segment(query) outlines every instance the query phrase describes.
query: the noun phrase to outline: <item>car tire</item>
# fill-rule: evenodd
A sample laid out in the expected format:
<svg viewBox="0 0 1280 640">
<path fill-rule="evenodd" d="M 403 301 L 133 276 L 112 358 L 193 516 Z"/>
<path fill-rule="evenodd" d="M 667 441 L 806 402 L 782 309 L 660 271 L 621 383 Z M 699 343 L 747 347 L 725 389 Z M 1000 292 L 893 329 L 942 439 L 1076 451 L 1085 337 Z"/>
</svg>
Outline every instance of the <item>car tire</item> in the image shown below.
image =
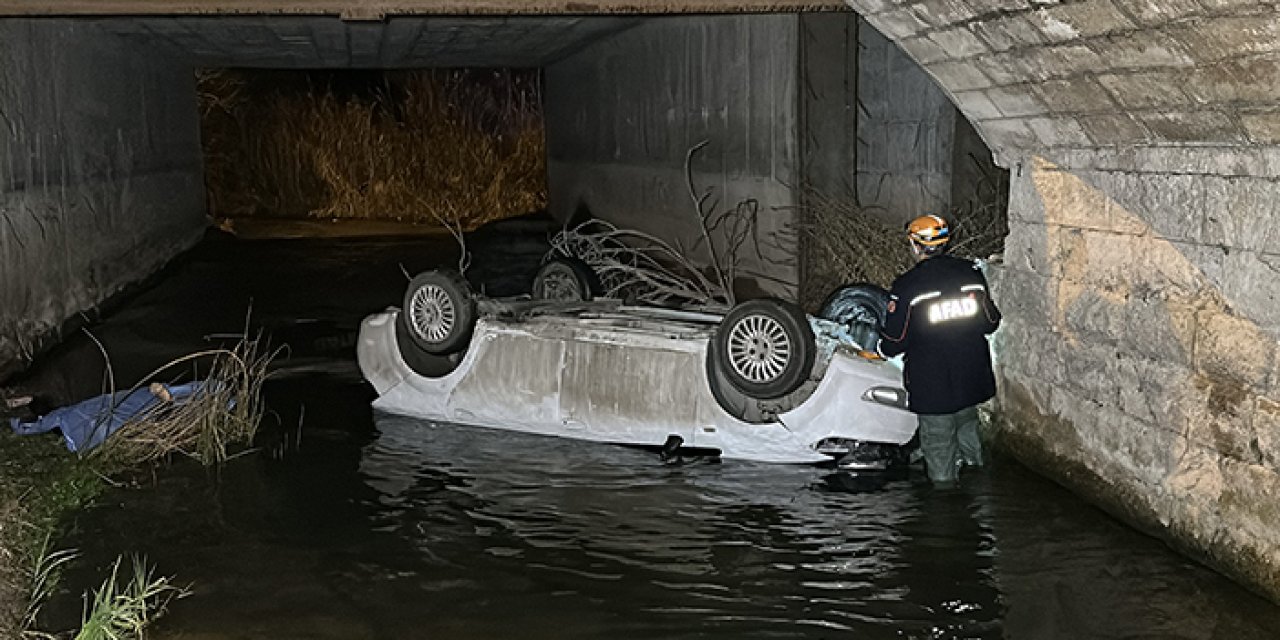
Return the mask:
<svg viewBox="0 0 1280 640">
<path fill-rule="evenodd" d="M 838 288 L 827 297 L 816 316 L 847 327 L 851 335 L 863 349 L 874 350 L 879 342 L 879 332 L 883 329 L 888 313 L 889 293 L 881 287 L 871 284 L 848 284 Z"/>
<path fill-rule="evenodd" d="M 807 378 L 813 366 L 817 349 L 813 332 L 805 315 L 796 305 L 776 299 L 768 298 L 748 301 L 733 307 L 721 322 L 712 338 L 715 344 L 708 349 L 708 355 L 717 371 L 734 388 L 755 399 L 772 399 L 784 396 L 796 390 Z"/>
<path fill-rule="evenodd" d="M 476 304 L 469 286 L 459 273 L 445 270 L 423 272 L 412 279 L 404 296 L 402 309 L 398 317 L 409 339 L 408 343 L 428 354 L 440 356 L 455 353 L 466 349 L 469 344 L 476 320 Z"/>
<path fill-rule="evenodd" d="M 749 424 L 765 424 L 778 422 L 776 414 L 765 410 L 758 399 L 749 396 L 731 385 L 723 373 L 721 366 L 716 364 L 719 358 L 716 340 L 712 339 L 708 343 L 708 352 L 706 360 L 706 373 L 709 390 L 721 409 L 736 419 Z"/>
<path fill-rule="evenodd" d="M 539 268 L 532 285 L 531 294 L 534 299 L 563 301 L 570 302 L 589 301 L 601 293 L 601 286 L 598 276 L 588 264 L 578 258 L 562 256 L 557 256 L 547 261 Z"/>
<path fill-rule="evenodd" d="M 454 371 L 461 361 L 464 354 L 460 351 L 447 355 L 439 355 L 430 353 L 422 349 L 413 339 L 404 319 L 404 313 L 399 313 L 396 318 L 395 325 L 397 346 L 401 358 L 411 371 L 421 376 L 429 378 L 438 378 L 443 377 Z"/>
</svg>

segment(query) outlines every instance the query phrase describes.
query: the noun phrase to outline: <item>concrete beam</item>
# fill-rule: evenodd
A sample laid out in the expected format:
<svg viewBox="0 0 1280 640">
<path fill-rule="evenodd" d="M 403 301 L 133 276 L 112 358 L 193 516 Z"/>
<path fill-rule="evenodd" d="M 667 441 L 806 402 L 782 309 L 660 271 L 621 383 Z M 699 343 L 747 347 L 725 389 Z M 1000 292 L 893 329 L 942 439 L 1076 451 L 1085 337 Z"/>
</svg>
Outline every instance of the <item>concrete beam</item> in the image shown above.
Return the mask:
<svg viewBox="0 0 1280 640">
<path fill-rule="evenodd" d="M 635 26 L 645 17 L 613 16 L 402 16 L 379 22 L 347 22 L 331 16 L 188 16 L 109 18 L 94 20 L 102 29 L 148 48 L 162 42 L 192 66 L 299 69 L 318 68 L 382 68 L 544 66 L 597 40 Z"/>
<path fill-rule="evenodd" d="M 396 15 L 539 15 L 752 13 L 815 11 L 847 11 L 849 6 L 839 0 L 686 0 L 679 2 L 668 0 L 398 0 L 376 1 L 344 0 L 231 0 L 170 2 L 166 0 L 47 0 L 38 4 L 26 0 L 0 0 L 0 16 L 102 16 L 189 15 L 317 15 L 338 16 L 347 20 L 379 20 Z"/>
</svg>

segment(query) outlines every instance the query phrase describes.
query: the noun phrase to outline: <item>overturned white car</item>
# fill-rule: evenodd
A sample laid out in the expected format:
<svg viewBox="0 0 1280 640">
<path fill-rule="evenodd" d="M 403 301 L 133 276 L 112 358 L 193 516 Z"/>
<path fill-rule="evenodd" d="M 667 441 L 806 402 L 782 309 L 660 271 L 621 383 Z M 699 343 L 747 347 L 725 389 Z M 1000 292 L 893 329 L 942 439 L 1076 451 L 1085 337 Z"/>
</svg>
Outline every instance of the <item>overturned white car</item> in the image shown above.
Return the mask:
<svg viewBox="0 0 1280 640">
<path fill-rule="evenodd" d="M 443 422 L 468 424 L 609 443 L 656 447 L 668 454 L 701 453 L 727 458 L 786 463 L 833 461 L 850 468 L 876 468 L 906 456 L 901 449 L 916 433 L 916 417 L 908 411 L 899 368 L 861 352 L 883 319 L 884 292 L 873 287 L 849 286 L 832 295 L 819 318 L 810 318 L 793 305 L 774 299 L 751 300 L 722 312 L 626 305 L 616 300 L 579 300 L 529 298 L 494 300 L 474 295 L 459 274 L 431 270 L 412 279 L 401 308 L 371 315 L 362 324 L 358 346 L 359 367 L 379 395 L 373 406 L 388 412 Z M 557 286 L 556 273 L 580 290 L 588 286 L 582 266 L 560 260 L 547 264 L 535 285 L 535 295 Z"/>
</svg>

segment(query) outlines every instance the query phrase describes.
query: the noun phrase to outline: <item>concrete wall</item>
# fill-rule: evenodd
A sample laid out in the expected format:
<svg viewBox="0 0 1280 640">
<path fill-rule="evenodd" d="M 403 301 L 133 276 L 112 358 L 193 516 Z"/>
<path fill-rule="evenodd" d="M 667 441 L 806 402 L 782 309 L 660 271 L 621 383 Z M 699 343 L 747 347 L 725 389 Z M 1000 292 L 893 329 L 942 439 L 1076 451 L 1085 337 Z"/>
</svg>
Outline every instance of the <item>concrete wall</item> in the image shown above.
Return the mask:
<svg viewBox="0 0 1280 640">
<path fill-rule="evenodd" d="M 950 200 L 952 210 L 973 210 L 978 207 L 993 206 L 1002 208 L 1007 206 L 1008 180 L 1008 171 L 996 165 L 991 151 L 970 122 L 961 114 L 957 114 L 952 145 L 952 158 L 950 170 L 951 193 Z"/>
<path fill-rule="evenodd" d="M 880 208 L 886 221 L 904 222 L 926 212 L 945 212 L 951 206 L 954 138 L 958 116 L 955 105 L 927 72 L 873 27 L 859 30 L 861 50 L 858 80 L 858 109 L 857 190 L 860 204 Z"/>
<path fill-rule="evenodd" d="M 75 313 L 92 308 L 122 287 L 145 276 L 197 240 L 203 228 L 203 190 L 193 74 L 190 69 L 127 46 L 89 24 L 68 21 L 0 19 L 0 301 L 0 376 L 13 372 L 41 341 Z"/>
<path fill-rule="evenodd" d="M 1003 206 L 1006 185 L 984 142 L 935 80 L 921 67 L 855 13 L 801 14 L 800 84 L 799 95 L 801 114 L 799 133 L 804 188 L 798 195 L 809 226 L 826 215 L 873 216 L 894 228 L 924 212 L 965 212 L 958 220 L 962 234 L 976 217 L 968 214 L 982 207 Z M 830 256 L 851 247 L 820 233 L 802 235 L 802 304 L 814 310 L 835 287 L 866 275 L 850 273 Z M 841 211 L 832 209 L 832 203 L 848 203 Z"/>
<path fill-rule="evenodd" d="M 713 188 L 722 208 L 753 198 L 762 206 L 756 230 L 764 258 L 749 250 L 743 265 L 752 283 L 742 283 L 746 293 L 754 289 L 791 294 L 798 279 L 793 234 L 785 232 L 792 213 L 771 209 L 797 203 L 789 185 L 797 181 L 797 65 L 798 17 L 791 15 L 651 18 L 640 26 L 594 44 L 546 69 L 549 198 L 553 215 L 566 220 L 581 212 L 693 246 L 698 232 L 684 171 L 686 151 L 703 139 L 709 142 L 692 165 L 697 191 Z"/>
<path fill-rule="evenodd" d="M 691 244 L 697 233 L 683 173 L 684 151 L 701 139 L 711 142 L 695 164 L 697 185 L 715 187 L 724 204 L 755 197 L 766 210 L 805 204 L 805 189 L 882 208 L 892 220 L 908 219 L 924 211 L 946 211 L 952 203 L 956 131 L 963 122 L 951 100 L 924 70 L 875 29 L 861 28 L 854 13 L 646 19 L 642 25 L 589 47 L 546 70 L 550 201 L 553 214 L 565 220 L 580 212 Z M 761 278 L 762 290 L 789 291 L 800 278 L 794 232 L 785 231 L 794 213 L 776 210 L 761 218 L 759 238 L 774 243 L 765 261 L 750 255 L 748 269 Z M 805 265 L 806 280 L 824 281 L 821 265 Z M 971 142 L 982 143 L 969 127 Z"/>
<path fill-rule="evenodd" d="M 860 20 L 855 13 L 817 13 L 800 15 L 801 39 L 799 53 L 800 77 L 798 90 L 801 115 L 798 132 L 802 164 L 803 184 L 828 197 L 851 200 L 856 197 L 856 170 L 860 148 L 858 143 L 860 123 L 857 116 L 860 52 Z"/>
<path fill-rule="evenodd" d="M 1280 344 L 1280 119 L 1280 22 L 1273 2 L 1094 0 L 1050 5 L 959 0 L 912 2 L 850 0 L 850 4 L 936 77 L 1011 172 L 1010 227 L 1004 261 L 992 274 L 1007 319 L 997 339 L 1000 385 L 994 438 L 1029 464 L 1145 529 L 1280 601 Z"/>
</svg>

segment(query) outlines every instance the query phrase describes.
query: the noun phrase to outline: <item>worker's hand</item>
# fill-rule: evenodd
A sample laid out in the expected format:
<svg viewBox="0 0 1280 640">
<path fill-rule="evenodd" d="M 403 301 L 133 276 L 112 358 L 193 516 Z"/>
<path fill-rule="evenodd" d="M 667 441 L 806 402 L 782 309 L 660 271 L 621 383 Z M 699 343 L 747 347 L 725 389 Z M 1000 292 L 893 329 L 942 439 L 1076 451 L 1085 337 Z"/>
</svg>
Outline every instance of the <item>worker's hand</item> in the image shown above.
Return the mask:
<svg viewBox="0 0 1280 640">
<path fill-rule="evenodd" d="M 857 351 L 857 355 L 865 359 L 876 361 L 884 360 L 884 358 L 878 353 L 874 351 L 862 350 Z"/>
</svg>

